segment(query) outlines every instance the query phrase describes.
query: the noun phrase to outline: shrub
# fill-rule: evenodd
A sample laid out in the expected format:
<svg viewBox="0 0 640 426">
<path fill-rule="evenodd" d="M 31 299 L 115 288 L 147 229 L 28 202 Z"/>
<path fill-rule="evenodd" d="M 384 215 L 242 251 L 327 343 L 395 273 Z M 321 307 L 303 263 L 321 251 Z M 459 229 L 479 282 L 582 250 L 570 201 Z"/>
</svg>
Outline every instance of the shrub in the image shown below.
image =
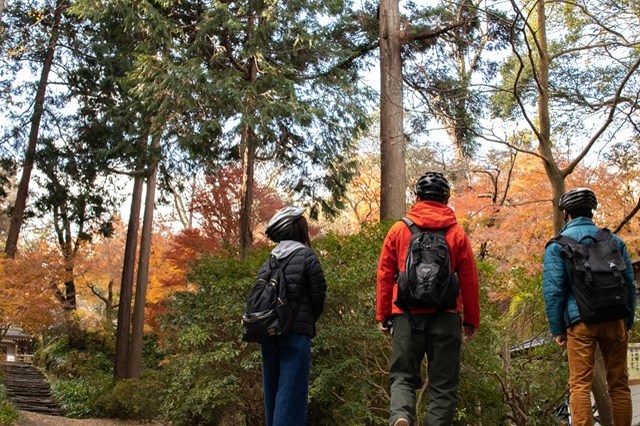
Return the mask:
<svg viewBox="0 0 640 426">
<path fill-rule="evenodd" d="M 144 336 L 144 362 L 143 377 L 139 380 L 129 380 L 116 383 L 113 377 L 113 341 L 102 331 L 88 331 L 77 328 L 74 333 L 74 343 L 70 345 L 68 336 L 62 332 L 36 353 L 35 362 L 45 367 L 51 376 L 52 391 L 66 416 L 74 418 L 97 417 L 116 417 L 126 419 L 149 420 L 157 416 L 159 412 L 160 396 L 159 374 L 151 372 L 151 367 L 156 368 L 162 358 L 162 353 L 158 351 L 156 337 Z"/>
<path fill-rule="evenodd" d="M 67 417 L 76 418 L 83 418 L 95 416 L 101 416 L 105 414 L 99 404 L 100 398 L 106 394 L 110 394 L 113 386 L 113 380 L 111 374 L 97 373 L 88 376 L 69 379 L 61 379 L 52 381 L 52 391 L 62 410 Z"/>
<path fill-rule="evenodd" d="M 7 398 L 6 389 L 2 383 L 0 382 L 0 425 L 12 425 L 17 421 L 19 417 L 19 413 L 17 409 Z M 2 378 L 2 374 L 0 370 L 0 381 Z"/>
<path fill-rule="evenodd" d="M 45 346 L 36 352 L 35 357 L 35 363 L 45 367 L 48 372 L 58 377 L 69 378 L 83 377 L 90 376 L 98 372 L 111 373 L 113 368 L 112 363 L 113 356 L 110 351 L 100 345 L 88 345 L 81 349 L 71 347 L 66 336 L 58 336 Z"/>
<path fill-rule="evenodd" d="M 151 420 L 157 417 L 160 411 L 160 396 L 161 386 L 155 374 L 153 377 L 145 377 L 138 379 L 121 380 L 117 382 L 110 391 L 98 397 L 95 404 L 106 417 L 115 418 L 137 420 Z"/>
<path fill-rule="evenodd" d="M 67 375 L 68 372 L 64 371 L 64 365 L 67 364 L 67 357 L 69 350 L 68 339 L 59 337 L 57 337 L 37 351 L 36 352 L 34 358 L 34 363 L 43 367 L 50 372 L 57 375 Z"/>
<path fill-rule="evenodd" d="M 391 223 L 390 222 L 364 228 L 359 234 L 348 236 L 329 235 L 315 245 L 320 258 L 328 285 L 325 311 L 317 324 L 318 334 L 314 340 L 310 394 L 310 417 L 316 425 L 350 424 L 371 425 L 384 425 L 388 423 L 389 405 L 387 367 L 391 339 L 378 331 L 375 319 L 376 273 L 379 254 L 383 239 Z"/>
<path fill-rule="evenodd" d="M 245 298 L 258 268 L 267 255 L 265 251 L 258 251 L 247 262 L 211 257 L 203 258 L 192 271 L 190 280 L 199 284 L 199 291 L 176 294 L 170 303 L 171 311 L 162 318 L 162 346 L 169 355 L 164 362 L 169 380 L 163 400 L 162 411 L 165 417 L 177 425 L 206 424 L 219 424 L 225 420 L 233 424 L 243 423 L 238 418 L 246 419 L 247 424 L 264 424 L 261 387 L 260 356 L 256 351 L 257 346 L 241 342 L 240 318 L 245 306 Z"/>
<path fill-rule="evenodd" d="M 98 339 L 90 336 L 100 337 L 94 333 L 82 332 L 85 340 L 76 342 L 76 346 L 82 342 L 82 349 L 72 348 L 67 337 L 63 335 L 54 338 L 36 353 L 35 362 L 44 366 L 51 376 L 52 391 L 62 410 L 67 417 L 78 418 L 105 415 L 102 409 L 97 403 L 100 396 L 110 393 L 113 384 L 112 361 L 109 353 L 105 353 L 105 349 Z"/>
</svg>

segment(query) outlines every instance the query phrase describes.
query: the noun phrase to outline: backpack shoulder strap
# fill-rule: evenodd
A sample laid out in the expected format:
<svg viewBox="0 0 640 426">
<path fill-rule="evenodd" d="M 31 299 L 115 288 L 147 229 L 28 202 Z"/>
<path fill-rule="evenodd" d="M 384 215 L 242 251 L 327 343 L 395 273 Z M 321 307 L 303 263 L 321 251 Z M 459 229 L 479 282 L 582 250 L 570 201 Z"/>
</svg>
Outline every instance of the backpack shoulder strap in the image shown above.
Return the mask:
<svg viewBox="0 0 640 426">
<path fill-rule="evenodd" d="M 421 230 L 412 220 L 405 216 L 401 218 L 401 221 L 405 223 L 405 224 L 410 230 L 412 234 L 412 235 L 421 232 Z"/>
<path fill-rule="evenodd" d="M 597 231 L 597 232 L 595 236 L 596 241 L 600 242 L 606 240 L 611 236 L 612 232 L 607 228 L 602 228 Z"/>
<path fill-rule="evenodd" d="M 579 244 L 580 243 L 576 240 L 570 237 L 560 234 L 558 234 L 558 235 L 550 240 L 546 243 L 545 248 L 551 244 L 553 243 L 557 243 L 562 245 L 563 246 L 574 246 Z"/>
</svg>

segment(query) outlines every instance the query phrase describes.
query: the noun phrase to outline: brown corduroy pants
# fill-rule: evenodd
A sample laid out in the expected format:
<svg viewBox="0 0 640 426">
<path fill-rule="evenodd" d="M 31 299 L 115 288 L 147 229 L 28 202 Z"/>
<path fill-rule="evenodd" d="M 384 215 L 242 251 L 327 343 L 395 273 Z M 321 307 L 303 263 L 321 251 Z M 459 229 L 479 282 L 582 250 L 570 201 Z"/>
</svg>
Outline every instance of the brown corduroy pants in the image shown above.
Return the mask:
<svg viewBox="0 0 640 426">
<path fill-rule="evenodd" d="M 570 407 L 573 426 L 593 426 L 592 404 L 590 395 L 592 384 L 596 343 L 599 344 L 605 365 L 608 388 L 612 406 L 614 426 L 630 426 L 632 421 L 632 407 L 630 390 L 628 386 L 627 355 L 628 333 L 623 319 L 609 322 L 590 324 L 579 322 L 567 329 L 567 344 L 570 375 Z"/>
</svg>

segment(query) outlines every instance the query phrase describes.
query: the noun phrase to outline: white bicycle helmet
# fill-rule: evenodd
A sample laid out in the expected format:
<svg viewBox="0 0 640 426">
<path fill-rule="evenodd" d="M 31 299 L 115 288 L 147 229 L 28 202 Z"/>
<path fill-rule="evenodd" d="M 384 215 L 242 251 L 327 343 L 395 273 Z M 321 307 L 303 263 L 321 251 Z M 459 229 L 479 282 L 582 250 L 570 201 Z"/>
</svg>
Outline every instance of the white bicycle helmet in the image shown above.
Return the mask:
<svg viewBox="0 0 640 426">
<path fill-rule="evenodd" d="M 274 214 L 268 223 L 265 232 L 266 234 L 272 241 L 277 242 L 290 238 L 292 233 L 292 225 L 294 221 L 303 215 L 305 209 L 301 207 L 290 206 L 286 206 Z"/>
</svg>

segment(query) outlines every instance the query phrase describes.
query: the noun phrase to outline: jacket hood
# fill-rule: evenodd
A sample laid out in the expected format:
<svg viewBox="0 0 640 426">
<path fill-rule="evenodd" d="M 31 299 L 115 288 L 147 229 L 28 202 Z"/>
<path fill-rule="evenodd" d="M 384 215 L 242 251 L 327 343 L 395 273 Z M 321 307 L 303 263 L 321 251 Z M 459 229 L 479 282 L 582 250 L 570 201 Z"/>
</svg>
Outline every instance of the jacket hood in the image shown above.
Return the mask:
<svg viewBox="0 0 640 426">
<path fill-rule="evenodd" d="M 271 254 L 278 259 L 283 259 L 287 257 L 295 251 L 301 248 L 307 247 L 305 245 L 299 242 L 291 240 L 284 240 L 279 242 L 277 246 L 272 250 Z"/>
<path fill-rule="evenodd" d="M 430 201 L 418 201 L 406 215 L 410 219 L 419 227 L 430 229 L 442 229 L 457 224 L 455 213 L 449 206 L 438 202 Z"/>
</svg>

